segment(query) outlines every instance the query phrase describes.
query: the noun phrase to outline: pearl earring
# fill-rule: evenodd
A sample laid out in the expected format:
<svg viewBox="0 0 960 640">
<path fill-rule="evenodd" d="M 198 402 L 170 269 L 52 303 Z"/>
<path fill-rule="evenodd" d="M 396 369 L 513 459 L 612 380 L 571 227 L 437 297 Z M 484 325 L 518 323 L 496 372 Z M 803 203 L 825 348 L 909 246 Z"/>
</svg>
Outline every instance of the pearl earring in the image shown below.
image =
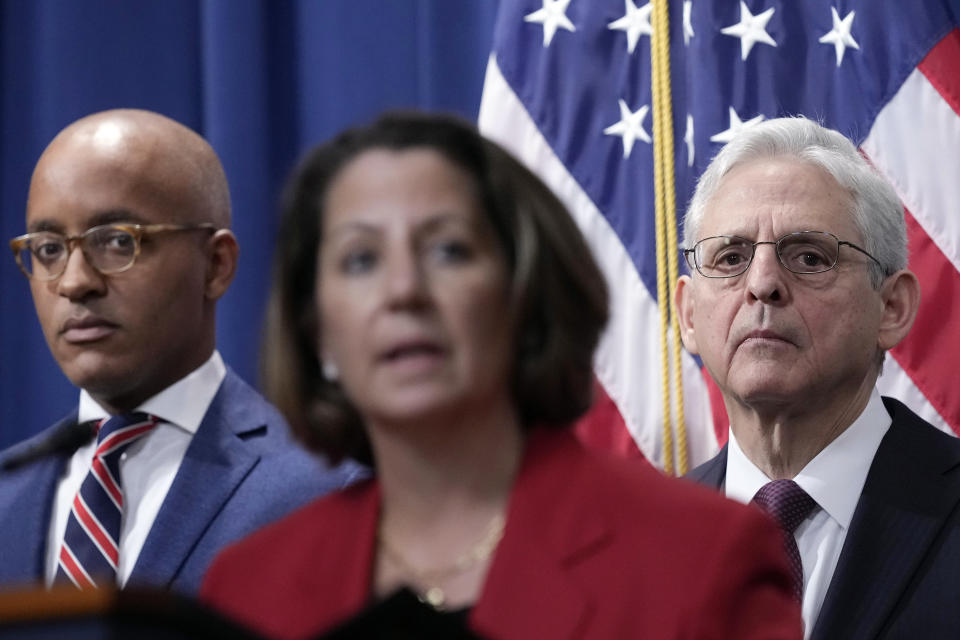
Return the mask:
<svg viewBox="0 0 960 640">
<path fill-rule="evenodd" d="M 339 377 L 339 371 L 337 366 L 331 359 L 324 358 L 322 361 L 322 374 L 325 380 L 329 382 L 337 382 Z"/>
</svg>

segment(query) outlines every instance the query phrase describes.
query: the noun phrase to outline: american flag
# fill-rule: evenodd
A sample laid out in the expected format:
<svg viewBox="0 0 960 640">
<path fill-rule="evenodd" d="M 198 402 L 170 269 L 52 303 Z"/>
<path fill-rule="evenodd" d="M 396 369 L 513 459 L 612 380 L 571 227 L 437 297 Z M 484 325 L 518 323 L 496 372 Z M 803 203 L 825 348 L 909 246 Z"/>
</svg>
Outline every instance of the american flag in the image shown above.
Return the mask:
<svg viewBox="0 0 960 640">
<path fill-rule="evenodd" d="M 945 431 L 960 433 L 960 128 L 960 4 L 955 0 L 878 1 L 874 0 L 668 0 L 677 215 L 680 219 L 700 173 L 735 131 L 771 117 L 803 114 L 847 135 L 896 188 L 907 210 L 911 268 L 920 278 L 923 297 L 913 332 L 887 357 L 878 386 Z M 612 319 L 594 361 L 605 418 L 585 422 L 595 438 L 623 451 L 635 446 L 654 465 L 664 466 L 662 385 L 658 309 L 655 256 L 650 37 L 652 4 L 633 0 L 502 0 L 480 108 L 480 129 L 529 164 L 565 201 L 589 241 L 612 287 Z M 696 359 L 685 352 L 682 363 L 690 466 L 708 459 L 726 439 L 726 419 L 721 400 Z"/>
</svg>

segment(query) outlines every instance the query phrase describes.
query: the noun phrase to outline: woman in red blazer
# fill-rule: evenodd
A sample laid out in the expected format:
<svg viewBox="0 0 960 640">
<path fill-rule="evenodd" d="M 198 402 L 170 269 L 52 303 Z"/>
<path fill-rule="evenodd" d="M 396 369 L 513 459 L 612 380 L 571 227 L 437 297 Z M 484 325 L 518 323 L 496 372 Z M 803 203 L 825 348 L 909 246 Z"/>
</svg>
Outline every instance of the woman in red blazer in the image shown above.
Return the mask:
<svg viewBox="0 0 960 640">
<path fill-rule="evenodd" d="M 317 502 L 225 551 L 207 575 L 200 597 L 229 615 L 272 637 L 305 638 L 330 629 L 399 589 L 407 588 L 450 620 L 488 638 L 800 638 L 801 629 L 778 533 L 765 516 L 696 487 L 662 477 L 641 462 L 611 459 L 583 449 L 566 427 L 590 406 L 592 354 L 608 315 L 605 282 L 573 220 L 552 193 L 514 158 L 457 119 L 408 113 L 386 116 L 370 126 L 346 132 L 308 155 L 288 186 L 268 322 L 265 374 L 268 391 L 309 447 L 333 457 L 352 456 L 373 465 L 372 479 Z"/>
</svg>

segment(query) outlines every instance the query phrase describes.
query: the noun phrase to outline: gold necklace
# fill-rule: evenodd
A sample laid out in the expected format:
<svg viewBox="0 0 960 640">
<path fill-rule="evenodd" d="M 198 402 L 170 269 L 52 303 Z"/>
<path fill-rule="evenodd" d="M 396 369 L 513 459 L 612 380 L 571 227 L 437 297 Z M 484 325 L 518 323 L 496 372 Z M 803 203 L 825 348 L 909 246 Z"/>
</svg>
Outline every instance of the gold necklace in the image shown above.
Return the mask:
<svg viewBox="0 0 960 640">
<path fill-rule="evenodd" d="M 505 519 L 501 513 L 492 518 L 480 540 L 449 563 L 442 566 L 423 569 L 415 567 L 388 541 L 381 527 L 377 535 L 377 539 L 386 558 L 403 572 L 415 578 L 418 584 L 427 587 L 418 596 L 421 601 L 439 610 L 443 610 L 446 600 L 446 594 L 438 583 L 467 571 L 490 557 L 503 536 Z"/>
</svg>

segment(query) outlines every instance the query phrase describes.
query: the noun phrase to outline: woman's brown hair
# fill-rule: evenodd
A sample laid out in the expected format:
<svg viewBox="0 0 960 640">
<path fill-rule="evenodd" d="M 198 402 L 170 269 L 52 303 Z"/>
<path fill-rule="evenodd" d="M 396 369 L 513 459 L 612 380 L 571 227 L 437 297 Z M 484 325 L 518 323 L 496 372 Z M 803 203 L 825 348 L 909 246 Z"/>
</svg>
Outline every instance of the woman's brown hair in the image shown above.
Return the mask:
<svg viewBox="0 0 960 640">
<path fill-rule="evenodd" d="M 263 384 L 268 397 L 282 410 L 295 432 L 310 448 L 336 461 L 347 456 L 370 464 L 372 455 L 360 415 L 339 384 L 324 378 L 318 356 L 319 328 L 314 307 L 317 265 L 327 191 L 342 169 L 357 156 L 371 149 L 403 150 L 413 148 L 431 148 L 468 173 L 477 184 L 477 195 L 507 259 L 516 331 L 516 351 L 509 383 L 522 424 L 565 426 L 585 412 L 592 401 L 592 356 L 609 313 L 606 283 L 582 235 L 566 209 L 542 181 L 497 144 L 483 138 L 472 125 L 455 117 L 411 112 L 388 113 L 369 126 L 350 129 L 307 153 L 289 180 L 282 201 L 282 218 L 275 258 L 262 359 Z"/>
</svg>

